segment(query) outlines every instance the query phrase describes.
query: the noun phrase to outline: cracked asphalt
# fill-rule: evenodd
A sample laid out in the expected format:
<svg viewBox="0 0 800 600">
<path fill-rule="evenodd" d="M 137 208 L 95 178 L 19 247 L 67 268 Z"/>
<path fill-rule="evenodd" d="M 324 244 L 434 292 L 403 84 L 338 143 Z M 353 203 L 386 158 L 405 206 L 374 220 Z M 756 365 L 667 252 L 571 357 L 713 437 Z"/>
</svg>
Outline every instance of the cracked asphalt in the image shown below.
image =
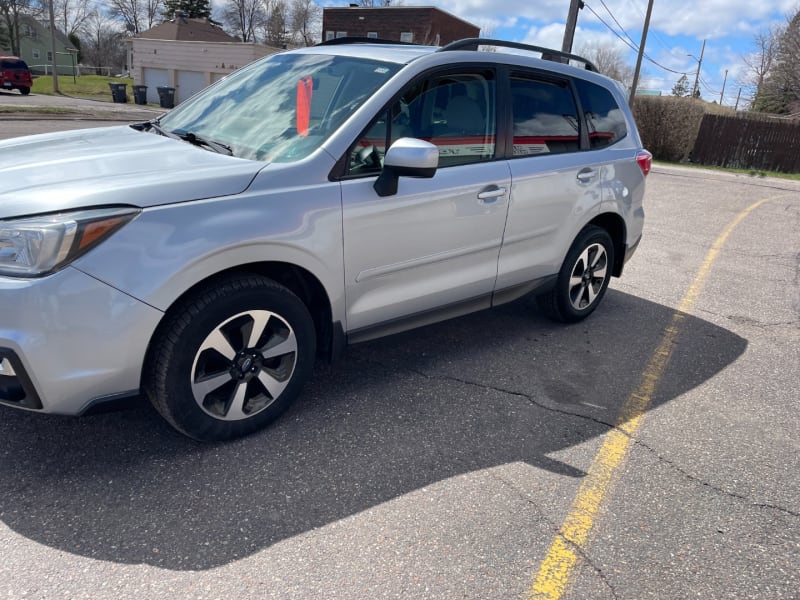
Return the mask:
<svg viewBox="0 0 800 600">
<path fill-rule="evenodd" d="M 74 419 L 0 410 L 0 596 L 12 598 L 520 598 L 528 596 L 532 581 L 594 458 L 716 238 L 740 211 L 760 199 L 769 198 L 736 227 L 719 253 L 699 298 L 683 321 L 666 372 L 662 375 L 627 458 L 616 473 L 565 597 L 577 599 L 800 598 L 800 385 L 800 184 L 776 179 L 729 175 L 687 168 L 656 166 L 648 180 L 645 238 L 622 278 L 614 281 L 601 309 L 580 325 L 560 326 L 543 319 L 529 299 L 467 317 L 351 347 L 337 365 L 320 364 L 300 401 L 271 429 L 232 443 L 201 446 L 176 434 L 143 402 L 119 412 Z M 0 137 L 10 137 L 12 120 L 0 115 Z M 30 119 L 27 129 L 46 130 L 52 123 Z"/>
</svg>

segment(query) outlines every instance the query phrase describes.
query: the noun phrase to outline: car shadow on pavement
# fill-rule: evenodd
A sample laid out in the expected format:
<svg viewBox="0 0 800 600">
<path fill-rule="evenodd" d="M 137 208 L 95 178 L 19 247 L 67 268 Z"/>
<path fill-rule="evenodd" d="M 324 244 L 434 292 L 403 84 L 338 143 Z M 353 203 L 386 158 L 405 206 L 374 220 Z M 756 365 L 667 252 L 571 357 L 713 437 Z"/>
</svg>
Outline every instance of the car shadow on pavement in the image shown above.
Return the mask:
<svg viewBox="0 0 800 600">
<path fill-rule="evenodd" d="M 223 444 L 201 445 L 174 433 L 145 402 L 125 411 L 82 418 L 61 418 L 2 409 L 0 420 L 0 519 L 17 534 L 59 550 L 107 561 L 148 564 L 174 570 L 205 570 L 230 563 L 293 536 L 332 523 L 431 484 L 472 471 L 520 461 L 570 477 L 581 477 L 584 472 L 549 455 L 606 433 L 629 394 L 636 388 L 649 358 L 672 320 L 673 309 L 611 289 L 602 308 L 585 322 L 567 327 L 550 323 L 536 313 L 529 300 L 352 347 L 335 366 L 320 365 L 299 401 L 273 427 L 247 438 Z M 710 322 L 686 315 L 668 368 L 650 408 L 673 400 L 731 365 L 746 350 L 746 340 Z"/>
</svg>

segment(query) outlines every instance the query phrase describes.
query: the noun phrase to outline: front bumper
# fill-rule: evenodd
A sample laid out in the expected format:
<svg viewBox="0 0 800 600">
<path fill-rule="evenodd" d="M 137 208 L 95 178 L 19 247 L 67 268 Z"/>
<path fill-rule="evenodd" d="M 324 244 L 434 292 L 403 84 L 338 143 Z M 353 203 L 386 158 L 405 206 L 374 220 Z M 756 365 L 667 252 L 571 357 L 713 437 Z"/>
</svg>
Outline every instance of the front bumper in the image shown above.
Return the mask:
<svg viewBox="0 0 800 600">
<path fill-rule="evenodd" d="M 51 413 L 76 415 L 98 399 L 127 393 L 134 393 L 139 389 L 143 362 L 151 336 L 164 313 L 69 266 L 60 272 L 37 280 L 0 277 L 0 404 Z"/>
</svg>

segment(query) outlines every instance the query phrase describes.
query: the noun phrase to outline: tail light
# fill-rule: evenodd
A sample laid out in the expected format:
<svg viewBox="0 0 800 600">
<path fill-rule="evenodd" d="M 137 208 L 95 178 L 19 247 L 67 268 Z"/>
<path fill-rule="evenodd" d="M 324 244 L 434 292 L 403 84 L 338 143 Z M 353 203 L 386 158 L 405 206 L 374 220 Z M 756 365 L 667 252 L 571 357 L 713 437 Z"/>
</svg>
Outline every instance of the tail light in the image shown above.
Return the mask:
<svg viewBox="0 0 800 600">
<path fill-rule="evenodd" d="M 652 154 L 644 150 L 637 153 L 636 160 L 642 171 L 645 176 L 647 176 L 651 170 L 652 162 Z"/>
</svg>

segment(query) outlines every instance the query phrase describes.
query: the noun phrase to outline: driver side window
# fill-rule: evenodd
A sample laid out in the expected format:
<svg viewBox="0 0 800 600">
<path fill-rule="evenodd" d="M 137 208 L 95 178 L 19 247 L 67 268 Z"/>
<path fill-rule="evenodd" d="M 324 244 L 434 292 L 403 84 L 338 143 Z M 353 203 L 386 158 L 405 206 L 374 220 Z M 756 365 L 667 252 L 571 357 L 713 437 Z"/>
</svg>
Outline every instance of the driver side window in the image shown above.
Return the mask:
<svg viewBox="0 0 800 600">
<path fill-rule="evenodd" d="M 413 83 L 388 110 L 381 113 L 353 146 L 349 154 L 349 175 L 372 175 L 380 172 L 386 149 L 399 138 L 412 137 L 431 142 L 439 148 L 440 167 L 475 163 L 493 159 L 495 154 L 495 80 L 493 71 L 441 74 Z"/>
</svg>

